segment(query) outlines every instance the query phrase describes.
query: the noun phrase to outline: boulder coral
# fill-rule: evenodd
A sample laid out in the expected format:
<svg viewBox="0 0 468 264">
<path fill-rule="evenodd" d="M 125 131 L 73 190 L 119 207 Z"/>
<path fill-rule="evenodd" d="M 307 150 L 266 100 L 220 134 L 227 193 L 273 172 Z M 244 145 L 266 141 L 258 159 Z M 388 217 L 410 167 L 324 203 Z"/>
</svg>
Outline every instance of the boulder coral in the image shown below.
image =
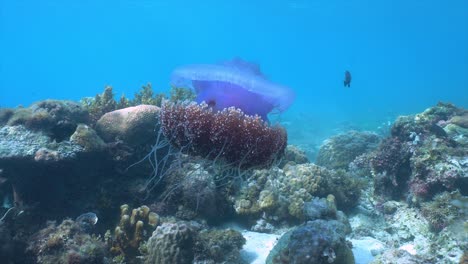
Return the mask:
<svg viewBox="0 0 468 264">
<path fill-rule="evenodd" d="M 156 263 L 164 264 L 181 263 L 191 263 L 194 256 L 192 250 L 194 233 L 186 223 L 164 223 L 156 229 L 148 241 L 147 244 L 148 255 L 145 263 L 149 264 Z"/>
<path fill-rule="evenodd" d="M 166 138 L 175 146 L 187 150 L 190 154 L 198 155 L 216 161 L 222 160 L 228 165 L 245 169 L 255 167 L 269 166 L 283 155 L 287 142 L 287 135 L 285 130 L 278 126 L 271 127 L 258 116 L 247 116 L 241 110 L 231 107 L 215 113 L 207 104 L 176 104 L 167 102 L 162 106 L 160 117 L 161 128 Z"/>
<path fill-rule="evenodd" d="M 316 160 L 316 164 L 331 169 L 347 169 L 349 164 L 358 156 L 371 151 L 377 148 L 380 142 L 380 138 L 377 134 L 369 132 L 350 131 L 345 133 L 334 136 L 324 142 L 319 151 Z"/>
<path fill-rule="evenodd" d="M 328 196 L 327 199 L 315 199 L 311 202 L 304 205 L 304 210 L 308 212 L 308 217 L 309 221 L 289 231 L 283 235 L 268 256 L 266 263 L 271 264 L 287 263 L 304 264 L 315 263 L 320 264 L 331 263 L 354 264 L 354 257 L 350 246 L 346 240 L 346 235 L 351 232 L 350 225 L 346 217 L 339 217 L 342 213 L 338 214 L 333 196 Z"/>
<path fill-rule="evenodd" d="M 142 144 L 154 140 L 157 127 L 159 111 L 160 111 L 159 107 L 151 105 L 137 105 L 139 106 L 130 107 L 106 113 L 97 121 L 96 130 L 101 137 L 107 142 L 113 142 L 119 139 L 128 144 L 133 146 Z"/>
</svg>

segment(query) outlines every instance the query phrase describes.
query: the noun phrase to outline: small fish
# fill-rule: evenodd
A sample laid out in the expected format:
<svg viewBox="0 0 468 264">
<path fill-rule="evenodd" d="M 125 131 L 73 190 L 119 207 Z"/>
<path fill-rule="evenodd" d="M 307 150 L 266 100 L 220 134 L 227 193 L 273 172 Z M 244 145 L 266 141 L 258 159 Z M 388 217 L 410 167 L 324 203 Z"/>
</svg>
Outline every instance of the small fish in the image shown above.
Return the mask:
<svg viewBox="0 0 468 264">
<path fill-rule="evenodd" d="M 98 218 L 96 214 L 92 212 L 88 212 L 81 215 L 76 218 L 76 222 L 80 224 L 81 225 L 88 226 L 92 226 L 96 224 L 98 220 Z"/>
<path fill-rule="evenodd" d="M 346 70 L 345 72 L 344 85 L 346 87 L 350 87 L 350 85 L 352 78 L 350 72 Z"/>
</svg>

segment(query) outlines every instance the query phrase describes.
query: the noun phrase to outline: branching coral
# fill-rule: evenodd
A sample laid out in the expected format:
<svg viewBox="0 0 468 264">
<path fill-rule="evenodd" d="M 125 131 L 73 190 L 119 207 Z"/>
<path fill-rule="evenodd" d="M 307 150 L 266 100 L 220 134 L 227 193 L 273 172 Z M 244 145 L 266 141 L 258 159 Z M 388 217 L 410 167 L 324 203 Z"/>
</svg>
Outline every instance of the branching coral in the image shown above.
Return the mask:
<svg viewBox="0 0 468 264">
<path fill-rule="evenodd" d="M 287 133 L 282 127 L 271 127 L 258 116 L 247 116 L 241 110 L 234 108 L 229 108 L 219 112 L 214 112 L 205 104 L 176 104 L 168 102 L 162 105 L 160 117 L 161 129 L 168 140 L 177 147 L 187 149 L 190 153 L 214 160 L 223 160 L 228 164 L 235 167 L 248 168 L 270 165 L 283 154 L 287 143 Z"/>
<path fill-rule="evenodd" d="M 121 214 L 120 221 L 114 232 L 114 237 L 107 242 L 111 245 L 111 252 L 115 255 L 122 255 L 127 258 L 136 256 L 141 243 L 146 239 L 149 234 L 159 223 L 159 216 L 151 211 L 147 206 L 141 206 L 130 211 L 130 207 L 125 204 L 121 206 Z"/>
</svg>

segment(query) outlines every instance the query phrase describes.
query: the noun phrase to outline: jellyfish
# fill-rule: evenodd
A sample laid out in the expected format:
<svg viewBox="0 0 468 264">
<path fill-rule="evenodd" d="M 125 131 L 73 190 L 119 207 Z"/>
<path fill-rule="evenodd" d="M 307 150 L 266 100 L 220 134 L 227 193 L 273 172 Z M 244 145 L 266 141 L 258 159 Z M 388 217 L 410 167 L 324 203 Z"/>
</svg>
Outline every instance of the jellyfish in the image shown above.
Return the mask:
<svg viewBox="0 0 468 264">
<path fill-rule="evenodd" d="M 262 119 L 267 120 L 267 115 L 274 110 L 281 112 L 285 111 L 292 103 L 295 98 L 295 94 L 290 88 L 273 82 L 267 79 L 262 73 L 258 65 L 243 60 L 239 58 L 217 64 L 208 64 L 188 65 L 177 68 L 173 71 L 171 78 L 171 84 L 176 87 L 183 87 L 192 89 L 197 94 L 196 101 L 199 103 L 204 102 L 210 106 L 214 111 L 220 111 L 229 107 L 235 107 L 240 109 L 247 115 L 259 115 Z"/>
</svg>

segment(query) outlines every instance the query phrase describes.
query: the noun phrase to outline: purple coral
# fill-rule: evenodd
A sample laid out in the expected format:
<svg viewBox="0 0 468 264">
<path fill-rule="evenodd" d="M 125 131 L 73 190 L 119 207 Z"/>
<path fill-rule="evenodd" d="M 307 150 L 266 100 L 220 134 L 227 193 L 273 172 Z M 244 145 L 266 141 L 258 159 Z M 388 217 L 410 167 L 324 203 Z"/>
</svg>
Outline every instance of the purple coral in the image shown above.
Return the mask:
<svg viewBox="0 0 468 264">
<path fill-rule="evenodd" d="M 219 111 L 229 107 L 235 107 L 240 109 L 247 115 L 253 115 L 257 114 L 266 120 L 268 113 L 275 109 L 279 110 L 280 112 L 284 111 L 291 105 L 295 98 L 294 92 L 287 87 L 272 82 L 266 79 L 264 75 L 260 72 L 258 65 L 253 64 L 238 58 L 234 60 L 212 65 L 207 64 L 182 66 L 173 71 L 171 79 L 171 84 L 175 86 L 191 88 L 197 93 L 197 103 L 205 102 L 216 111 Z"/>
<path fill-rule="evenodd" d="M 238 166 L 242 168 L 249 168 L 270 165 L 283 154 L 287 143 L 287 135 L 285 130 L 279 126 L 271 127 L 258 116 L 250 116 L 246 115 L 240 110 L 232 107 L 216 113 L 205 104 L 200 105 L 194 104 L 185 105 L 181 104 L 166 103 L 162 106 L 160 116 L 161 128 L 166 138 L 175 146 L 186 149 L 192 154 L 199 155 L 214 160 L 223 160 L 228 164 L 232 166 Z"/>
</svg>

